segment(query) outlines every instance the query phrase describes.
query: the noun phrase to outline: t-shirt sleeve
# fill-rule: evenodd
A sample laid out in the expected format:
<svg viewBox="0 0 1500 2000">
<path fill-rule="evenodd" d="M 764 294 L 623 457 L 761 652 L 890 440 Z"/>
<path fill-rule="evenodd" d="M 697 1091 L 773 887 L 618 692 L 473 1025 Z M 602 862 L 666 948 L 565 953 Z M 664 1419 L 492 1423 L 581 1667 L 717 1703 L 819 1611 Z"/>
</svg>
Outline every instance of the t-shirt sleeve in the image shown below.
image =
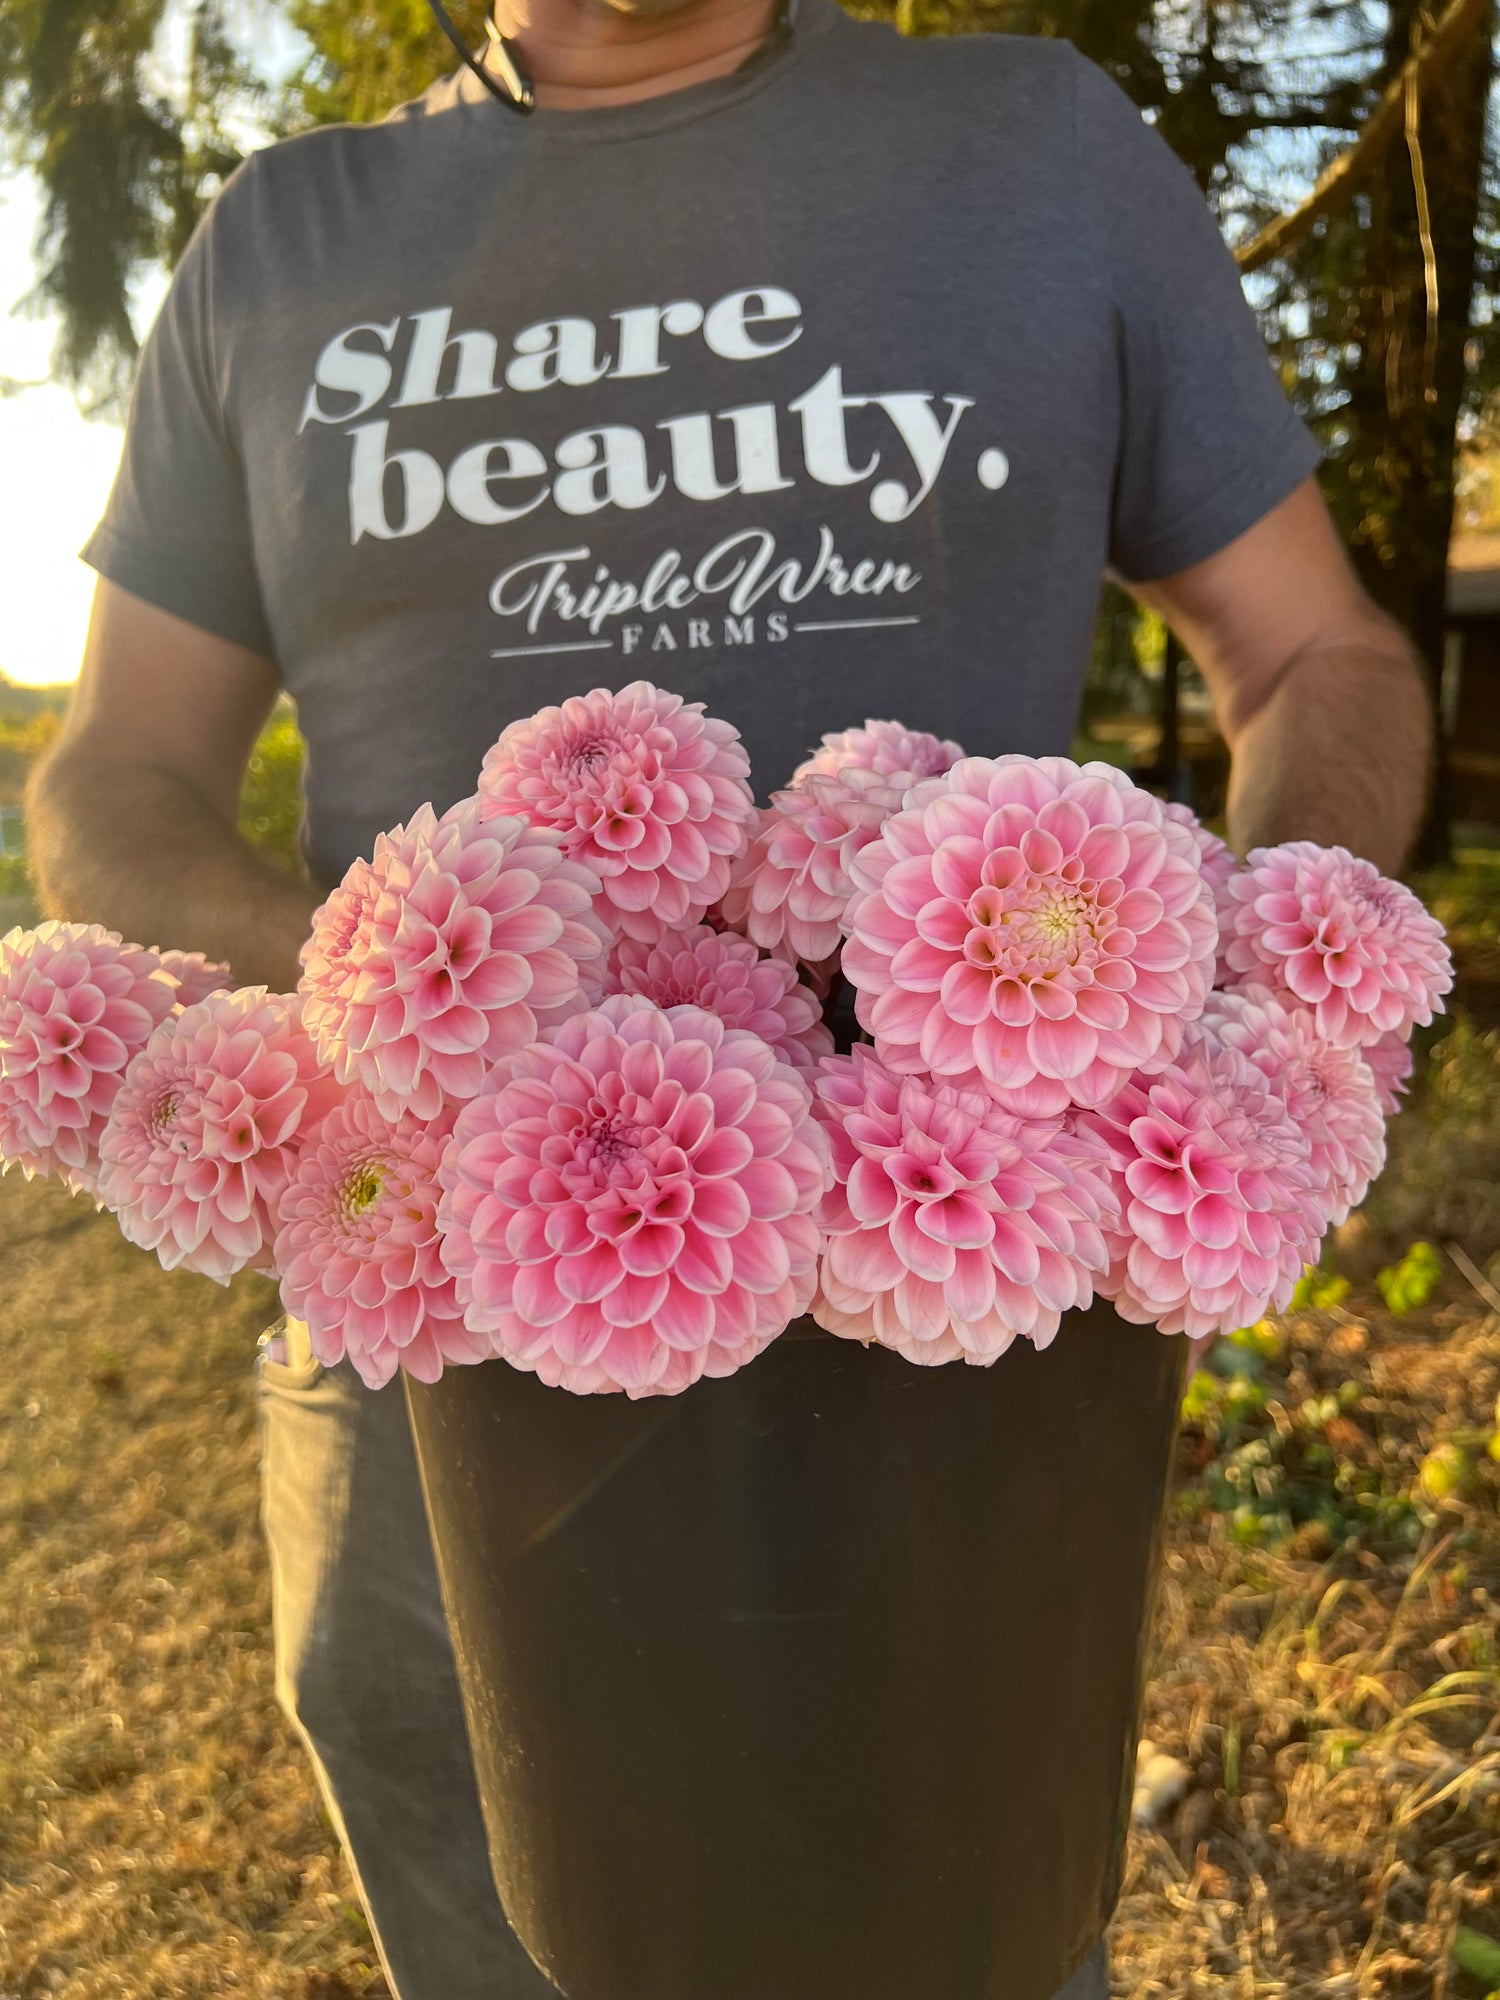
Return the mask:
<svg viewBox="0 0 1500 2000">
<path fill-rule="evenodd" d="M 1095 260 L 1117 303 L 1121 388 L 1121 427 L 1111 530 L 1111 566 L 1127 581 L 1143 583 L 1176 573 L 1212 556 L 1257 523 L 1310 475 L 1321 460 L 1320 446 L 1292 407 L 1278 381 L 1233 258 L 1194 178 L 1127 96 L 1093 64 L 1081 58 L 1078 105 L 1082 198 L 1092 222 Z"/>
<path fill-rule="evenodd" d="M 228 329 L 214 283 L 216 239 L 225 225 L 225 194 L 205 214 L 175 273 L 160 313 L 144 345 L 131 399 L 121 464 L 102 520 L 82 552 L 85 561 L 121 588 L 222 638 L 270 654 L 272 643 L 257 576 L 243 467 L 227 414 Z"/>
</svg>

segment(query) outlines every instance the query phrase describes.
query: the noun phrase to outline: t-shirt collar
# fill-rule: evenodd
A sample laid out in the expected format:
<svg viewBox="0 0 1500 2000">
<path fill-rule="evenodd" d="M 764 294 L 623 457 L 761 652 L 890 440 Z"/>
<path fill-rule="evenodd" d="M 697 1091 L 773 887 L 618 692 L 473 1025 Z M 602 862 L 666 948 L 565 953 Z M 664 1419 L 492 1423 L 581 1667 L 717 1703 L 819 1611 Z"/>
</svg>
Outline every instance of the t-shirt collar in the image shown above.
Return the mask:
<svg viewBox="0 0 1500 2000">
<path fill-rule="evenodd" d="M 597 143 L 637 138 L 716 115 L 757 94 L 792 68 L 810 45 L 845 21 L 837 0 L 789 0 L 780 21 L 762 45 L 741 66 L 729 74 L 637 102 L 587 109 L 542 108 L 520 115 L 495 100 L 478 78 L 463 69 L 449 81 L 457 102 L 472 114 L 492 119 L 502 138 L 512 144 Z"/>
</svg>

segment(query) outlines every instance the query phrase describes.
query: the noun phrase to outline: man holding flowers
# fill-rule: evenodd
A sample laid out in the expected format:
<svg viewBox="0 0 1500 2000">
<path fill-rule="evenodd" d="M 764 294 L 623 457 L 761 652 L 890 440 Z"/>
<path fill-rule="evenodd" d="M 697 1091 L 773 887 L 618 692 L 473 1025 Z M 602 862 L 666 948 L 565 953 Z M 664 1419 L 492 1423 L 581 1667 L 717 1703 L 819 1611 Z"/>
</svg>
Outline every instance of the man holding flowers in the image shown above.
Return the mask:
<svg viewBox="0 0 1500 2000">
<path fill-rule="evenodd" d="M 506 922 L 507 840 L 456 813 L 487 745 L 521 727 L 479 790 L 492 815 L 556 809 L 556 760 L 521 720 L 591 680 L 621 691 L 646 674 L 738 722 L 761 784 L 781 784 L 824 734 L 867 712 L 905 716 L 933 738 L 861 745 L 857 779 L 815 767 L 759 835 L 763 909 L 728 873 L 748 801 L 741 752 L 686 721 L 589 696 L 560 794 L 636 731 L 676 730 L 672 789 L 589 805 L 587 860 L 607 884 L 621 991 L 668 991 L 676 940 L 706 913 L 678 893 L 687 854 L 757 946 L 813 964 L 839 940 L 818 857 L 846 850 L 871 906 L 851 945 L 876 990 L 903 942 L 877 906 L 882 864 L 859 861 L 893 808 L 881 786 L 946 770 L 945 751 L 1059 753 L 1070 741 L 1101 573 L 1110 567 L 1173 626 L 1207 678 L 1234 759 L 1229 831 L 1239 851 L 1304 839 L 1398 866 L 1421 809 L 1429 713 L 1410 645 L 1359 590 L 1312 479 L 1318 452 L 1287 406 L 1195 186 L 1112 84 L 1064 44 L 999 37 L 916 45 L 809 0 L 500 0 L 499 29 L 535 83 L 536 113 L 522 116 L 464 70 L 379 127 L 310 133 L 254 157 L 228 184 L 190 245 L 143 358 L 119 483 L 88 555 L 102 576 L 84 671 L 65 734 L 32 793 L 34 851 L 50 913 L 226 958 L 237 983 L 292 989 L 314 910 L 342 878 L 350 931 L 378 924 L 348 871 L 426 803 L 450 873 L 485 866 L 486 921 Z M 316 1359 L 294 1326 L 289 1354 L 262 1369 L 280 1693 L 307 1739 L 401 2000 L 522 2000 L 549 1990 L 509 1932 L 495 1897 L 403 1403 Z M 240 780 L 260 724 L 286 688 L 308 739 L 306 888 L 267 870 L 234 832 Z M 805 991 L 744 945 L 698 947 L 797 1068 L 821 1054 Z M 317 1285 L 319 1189 L 349 1181 L 371 1114 L 361 1098 L 296 1168 L 296 1253 Z M 1014 1042 L 945 1028 L 936 1058 L 907 995 L 872 1002 L 889 1043 L 956 1077 L 980 1060 L 1006 1085 Z M 865 1325 L 896 1223 L 850 1210 L 831 1315 Z M 1104 1196 L 1061 1154 L 1046 1166 L 1045 1197 L 1105 1266 Z M 1002 1124 L 927 1107 L 935 1156 L 1020 1167 Z M 1316 943 L 1292 940 L 1236 1020 L 1306 1056 L 1275 995 Z M 1099 1002 L 1085 1057 L 1113 1082 L 1130 1067 L 1139 1022 Z M 428 1048 L 404 1049 L 370 1021 L 367 1090 L 416 1088 Z M 553 857 L 558 952 L 587 961 L 581 891 Z M 1162 1179 L 1171 1163 L 1135 1161 L 1107 1103 L 1098 1113 L 1097 1162 Z M 839 1087 L 878 1121 L 898 1118 L 889 1082 L 856 1064 Z M 392 1187 L 431 1186 L 431 1128 L 410 1129 Z M 1332 1152 L 1352 1189 L 1367 1175 L 1371 1143 L 1354 1112 Z M 316 1006 L 343 1009 L 338 959 L 320 932 Z M 1205 1083 L 1220 1145 L 1248 1086 Z M 1260 931 L 1229 943 L 1231 969 L 1280 949 Z M 1083 808 L 1031 851 L 1095 838 Z M 433 1310 L 458 1326 L 450 1274 L 431 1264 Z M 532 1004 L 495 988 L 479 1005 L 505 1046 L 504 1008 Z M 1067 1989 L 1079 2000 L 1105 1992 L 1098 1953 Z M 1165 1285 L 1182 1249 L 1164 1237 L 1153 1271 Z M 1071 1029 L 1036 1027 L 1065 1066 Z M 931 1336 L 918 1311 L 898 1334 L 914 1350 Z"/>
</svg>

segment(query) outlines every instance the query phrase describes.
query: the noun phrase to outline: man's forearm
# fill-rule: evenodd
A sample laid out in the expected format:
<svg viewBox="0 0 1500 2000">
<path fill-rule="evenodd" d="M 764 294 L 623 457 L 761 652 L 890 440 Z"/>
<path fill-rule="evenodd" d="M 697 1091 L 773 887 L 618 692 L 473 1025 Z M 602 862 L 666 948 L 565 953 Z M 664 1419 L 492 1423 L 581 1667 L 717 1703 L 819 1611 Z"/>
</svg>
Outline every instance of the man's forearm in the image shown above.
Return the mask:
<svg viewBox="0 0 1500 2000">
<path fill-rule="evenodd" d="M 47 915 L 71 921 L 103 923 L 134 942 L 198 951 L 230 963 L 238 983 L 290 990 L 298 977 L 297 956 L 319 898 L 312 888 L 282 876 L 258 856 L 191 786 L 166 770 L 64 754 L 39 770 L 28 799 L 28 834 L 41 903 Z"/>
<path fill-rule="evenodd" d="M 1432 751 L 1432 714 L 1416 657 L 1393 627 L 1380 643 L 1316 647 L 1295 658 L 1264 705 L 1234 730 L 1229 809 L 1229 838 L 1239 852 L 1300 838 L 1345 847 L 1391 873 L 1407 858 L 1420 824 L 1427 793 Z"/>
</svg>

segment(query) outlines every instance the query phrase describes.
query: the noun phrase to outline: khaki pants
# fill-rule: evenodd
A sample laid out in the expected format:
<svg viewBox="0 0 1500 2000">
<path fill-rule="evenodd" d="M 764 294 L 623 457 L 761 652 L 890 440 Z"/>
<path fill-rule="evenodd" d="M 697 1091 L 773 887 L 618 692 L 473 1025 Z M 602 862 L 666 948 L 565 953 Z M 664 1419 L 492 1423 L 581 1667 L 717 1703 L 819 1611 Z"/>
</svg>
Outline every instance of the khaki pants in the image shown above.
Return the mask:
<svg viewBox="0 0 1500 2000">
<path fill-rule="evenodd" d="M 259 1366 L 264 1465 L 262 1513 L 271 1557 L 278 1697 L 306 1745 L 371 1924 L 389 1984 L 399 2000 L 554 2000 L 554 1988 L 537 1970 L 505 1920 L 493 1884 L 475 1779 L 405 1404 L 399 1385 L 368 1392 L 347 1365 L 325 1370 L 312 1358 L 304 1330 L 294 1322 L 286 1329 L 285 1360 L 262 1357 Z M 1108 2000 L 1102 1945 L 1056 2000 Z M 920 1995 L 912 2000 L 974 2000 L 972 1995 Z"/>
</svg>

